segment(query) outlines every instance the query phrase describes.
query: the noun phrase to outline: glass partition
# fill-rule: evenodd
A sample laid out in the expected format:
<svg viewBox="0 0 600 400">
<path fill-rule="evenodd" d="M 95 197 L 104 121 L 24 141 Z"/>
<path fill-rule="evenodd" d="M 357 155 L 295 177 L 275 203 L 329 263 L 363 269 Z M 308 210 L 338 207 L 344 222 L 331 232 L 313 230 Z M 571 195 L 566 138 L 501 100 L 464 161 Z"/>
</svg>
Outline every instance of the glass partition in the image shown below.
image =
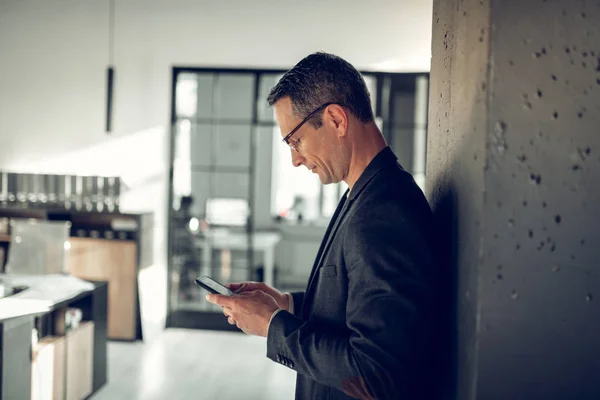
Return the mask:
<svg viewBox="0 0 600 400">
<path fill-rule="evenodd" d="M 281 142 L 281 134 L 274 120 L 273 109 L 266 104 L 267 95 L 285 71 L 276 70 L 174 68 L 172 86 L 172 120 L 170 150 L 169 211 L 168 326 L 176 326 L 215 329 L 231 329 L 219 308 L 206 302 L 204 291 L 193 282 L 198 276 L 207 275 L 224 284 L 249 280 L 261 280 L 277 285 L 278 268 L 273 259 L 273 250 L 281 238 L 278 227 L 282 224 L 327 224 L 347 186 L 343 183 L 323 186 L 317 176 L 292 166 L 289 148 Z M 419 175 L 424 184 L 422 163 L 425 155 L 426 129 L 427 75 L 363 72 L 370 93 L 376 121 L 388 143 L 395 151 L 404 168 Z"/>
</svg>

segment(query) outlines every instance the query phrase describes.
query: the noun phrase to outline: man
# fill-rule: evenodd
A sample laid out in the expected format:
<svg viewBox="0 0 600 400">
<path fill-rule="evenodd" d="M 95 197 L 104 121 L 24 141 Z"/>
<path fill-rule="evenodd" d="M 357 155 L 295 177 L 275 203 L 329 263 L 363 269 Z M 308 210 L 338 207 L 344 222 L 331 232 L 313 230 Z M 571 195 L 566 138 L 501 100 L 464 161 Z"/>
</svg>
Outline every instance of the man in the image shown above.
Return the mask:
<svg viewBox="0 0 600 400">
<path fill-rule="evenodd" d="M 262 283 L 232 284 L 235 296 L 208 295 L 208 300 L 221 306 L 230 323 L 235 324 L 246 333 L 267 337 L 267 357 L 298 372 L 296 390 L 296 399 L 428 399 L 428 367 L 432 364 L 434 315 L 437 289 L 431 243 L 432 215 L 424 196 L 409 174 L 403 170 L 375 124 L 367 88 L 359 72 L 347 62 L 332 54 L 316 53 L 305 58 L 284 75 L 269 95 L 268 102 L 274 106 L 276 120 L 281 130 L 284 142 L 291 146 L 293 166 L 304 166 L 319 177 L 323 184 L 344 181 L 349 187 L 335 211 L 320 248 L 305 292 L 285 294 Z"/>
</svg>

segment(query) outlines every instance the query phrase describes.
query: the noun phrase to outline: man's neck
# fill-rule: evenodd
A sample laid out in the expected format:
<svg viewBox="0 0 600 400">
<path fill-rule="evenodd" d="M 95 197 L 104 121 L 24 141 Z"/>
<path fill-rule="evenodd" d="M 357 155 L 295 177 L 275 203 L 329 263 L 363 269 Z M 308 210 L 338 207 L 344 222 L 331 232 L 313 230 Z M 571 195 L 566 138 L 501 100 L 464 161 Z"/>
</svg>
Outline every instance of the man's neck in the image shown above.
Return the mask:
<svg viewBox="0 0 600 400">
<path fill-rule="evenodd" d="M 366 125 L 361 132 L 357 132 L 355 144 L 352 149 L 352 154 L 348 174 L 344 180 L 349 187 L 351 192 L 356 182 L 373 159 L 378 153 L 386 147 L 386 143 L 385 140 L 374 122 Z"/>
</svg>

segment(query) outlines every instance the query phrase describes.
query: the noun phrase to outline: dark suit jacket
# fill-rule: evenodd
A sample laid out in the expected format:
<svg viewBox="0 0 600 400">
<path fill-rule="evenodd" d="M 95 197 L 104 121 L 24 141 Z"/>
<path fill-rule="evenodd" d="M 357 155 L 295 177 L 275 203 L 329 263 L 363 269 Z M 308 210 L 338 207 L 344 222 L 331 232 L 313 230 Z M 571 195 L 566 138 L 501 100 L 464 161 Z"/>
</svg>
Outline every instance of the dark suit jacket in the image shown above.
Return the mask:
<svg viewBox="0 0 600 400">
<path fill-rule="evenodd" d="M 376 399 L 429 399 L 427 387 L 436 383 L 427 381 L 434 345 L 433 328 L 437 280 L 431 245 L 432 214 L 423 194 L 409 173 L 404 171 L 390 148 L 385 148 L 372 161 L 350 191 L 342 198 L 321 245 L 305 292 L 294 293 L 294 314 L 282 310 L 272 318 L 267 337 L 267 357 L 297 371 L 296 398 L 309 400 L 363 398 Z"/>
</svg>

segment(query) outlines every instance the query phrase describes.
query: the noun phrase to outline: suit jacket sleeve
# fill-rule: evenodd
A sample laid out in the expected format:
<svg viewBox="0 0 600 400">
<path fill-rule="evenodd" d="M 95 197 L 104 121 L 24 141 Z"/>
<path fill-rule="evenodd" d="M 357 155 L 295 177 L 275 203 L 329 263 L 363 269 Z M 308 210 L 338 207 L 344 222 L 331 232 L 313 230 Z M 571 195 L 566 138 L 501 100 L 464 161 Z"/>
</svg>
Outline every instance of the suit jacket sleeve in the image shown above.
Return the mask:
<svg viewBox="0 0 600 400">
<path fill-rule="evenodd" d="M 348 296 L 346 308 L 346 329 L 324 325 L 322 321 L 305 321 L 287 312 L 277 313 L 270 326 L 267 341 L 267 356 L 276 361 L 285 358 L 293 369 L 322 384 L 336 388 L 353 397 L 364 398 L 401 398 L 411 384 L 411 373 L 423 356 L 426 334 L 432 286 L 430 273 L 432 265 L 430 250 L 426 240 L 416 224 L 396 210 L 384 214 L 373 211 L 355 220 L 348 226 L 343 240 L 345 264 L 348 281 Z"/>
</svg>

